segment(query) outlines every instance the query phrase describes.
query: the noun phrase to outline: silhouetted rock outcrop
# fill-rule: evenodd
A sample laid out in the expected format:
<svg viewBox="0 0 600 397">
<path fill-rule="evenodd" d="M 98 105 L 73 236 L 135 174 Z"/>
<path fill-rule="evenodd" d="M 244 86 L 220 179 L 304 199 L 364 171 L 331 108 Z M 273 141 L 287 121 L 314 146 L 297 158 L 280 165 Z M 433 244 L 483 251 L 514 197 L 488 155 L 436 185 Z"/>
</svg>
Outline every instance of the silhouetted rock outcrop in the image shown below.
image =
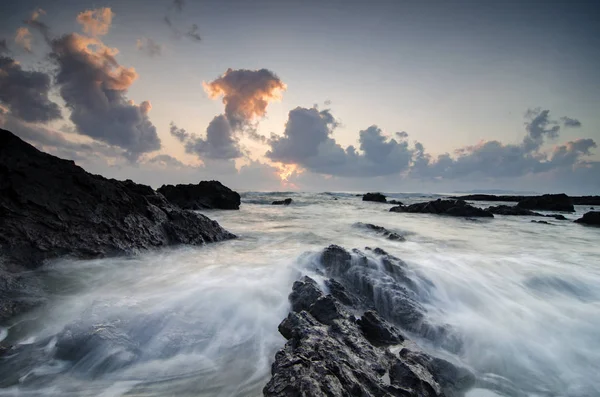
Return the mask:
<svg viewBox="0 0 600 397">
<path fill-rule="evenodd" d="M 594 226 L 600 226 L 600 211 L 590 211 L 585 214 L 580 218 L 574 221 L 577 223 Z"/>
<path fill-rule="evenodd" d="M 559 211 L 570 212 L 574 212 L 575 210 L 570 197 L 563 193 L 564 194 L 548 194 L 540 196 L 528 197 L 522 199 L 517 205 L 518 207 L 533 210 Z"/>
<path fill-rule="evenodd" d="M 386 196 L 380 193 L 367 193 L 362 196 L 362 201 L 369 201 L 385 203 L 387 202 L 386 197 Z"/>
<path fill-rule="evenodd" d="M 358 260 L 352 261 L 348 252 L 337 246 L 331 246 L 322 253 L 321 261 L 326 275 L 332 278 L 326 282 L 331 294 L 325 295 L 314 280 L 308 277 L 294 283 L 290 299 L 292 310 L 279 326 L 279 331 L 287 340 L 286 346 L 276 354 L 272 369 L 272 377 L 263 390 L 266 397 L 279 396 L 380 396 L 427 397 L 458 396 L 475 384 L 475 376 L 468 370 L 422 352 L 413 344 L 408 347 L 402 345 L 406 338 L 400 328 L 388 320 L 385 316 L 406 316 L 409 311 L 422 312 L 422 308 L 414 304 L 410 293 L 417 285 L 409 282 L 402 262 L 376 249 L 372 252 L 382 255 L 384 269 L 357 250 Z M 377 272 L 383 272 L 387 276 L 385 286 L 377 283 Z M 386 315 L 373 308 L 376 299 L 379 304 L 389 308 Z M 424 321 L 421 315 L 413 324 L 413 328 L 420 328 Z M 363 312 L 361 318 L 356 319 L 352 313 Z"/>
<path fill-rule="evenodd" d="M 183 209 L 199 210 L 206 209 L 220 209 L 235 210 L 239 209 L 241 200 L 239 194 L 218 182 L 219 181 L 202 181 L 198 184 L 164 185 L 156 190 L 163 195 L 167 200 Z"/>
<path fill-rule="evenodd" d="M 406 206 L 391 207 L 390 212 L 421 213 L 427 213 L 463 217 L 494 217 L 491 212 L 472 206 L 461 200 L 444 200 L 438 199 L 434 201 L 413 204 Z"/>
<path fill-rule="evenodd" d="M 454 198 L 461 199 L 471 201 L 485 201 L 508 202 L 518 202 L 527 199 L 541 196 L 524 196 L 502 195 L 501 196 L 484 194 L 471 194 L 473 195 L 460 196 Z M 600 205 L 600 196 L 570 196 L 571 201 L 573 205 Z"/>
<path fill-rule="evenodd" d="M 33 269 L 39 266 L 46 260 L 66 255 L 79 258 L 91 258 L 135 252 L 141 250 L 176 244 L 201 244 L 235 237 L 209 218 L 174 206 L 152 188 L 129 181 L 119 181 L 88 173 L 74 163 L 42 152 L 23 141 L 8 131 L 0 130 L 0 257 L 0 272 L 5 274 L 0 282 L 0 321 L 18 313 L 37 303 L 39 288 L 35 281 L 19 273 L 19 269 Z"/>
<path fill-rule="evenodd" d="M 516 206 L 498 205 L 500 206 L 492 206 L 487 208 L 486 210 L 494 214 L 500 215 L 519 216 L 541 216 L 541 214 L 532 211 L 527 209 Z"/>
<path fill-rule="evenodd" d="M 289 205 L 291 204 L 293 200 L 291 198 L 287 198 L 283 200 L 274 201 L 273 200 L 272 205 Z"/>
</svg>

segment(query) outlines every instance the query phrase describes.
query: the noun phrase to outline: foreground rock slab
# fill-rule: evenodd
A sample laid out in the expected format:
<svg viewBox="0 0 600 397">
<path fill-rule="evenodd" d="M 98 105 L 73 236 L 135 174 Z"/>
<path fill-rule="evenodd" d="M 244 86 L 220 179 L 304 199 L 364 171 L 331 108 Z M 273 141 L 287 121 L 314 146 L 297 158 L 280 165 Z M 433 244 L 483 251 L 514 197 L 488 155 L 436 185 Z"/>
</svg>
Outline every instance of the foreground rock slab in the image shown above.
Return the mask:
<svg viewBox="0 0 600 397">
<path fill-rule="evenodd" d="M 333 278 L 325 281 L 330 294 L 325 294 L 313 279 L 306 277 L 295 283 L 289 298 L 292 310 L 279 327 L 279 331 L 287 340 L 285 347 L 277 353 L 272 368 L 272 377 L 263 390 L 264 396 L 405 396 L 437 397 L 442 396 L 458 396 L 474 385 L 475 377 L 470 371 L 447 361 L 424 353 L 413 344 L 408 343 L 401 329 L 381 316 L 376 309 L 363 309 L 362 302 L 368 296 L 360 296 Z M 323 252 L 323 263 L 334 267 L 341 273 L 346 267 L 344 257 L 351 254 L 337 246 L 331 246 Z M 361 312 L 360 318 L 355 317 L 356 312 Z M 386 257 L 383 251 L 375 249 Z"/>
<path fill-rule="evenodd" d="M 446 200 L 438 199 L 434 201 L 413 204 L 406 206 L 398 206 L 390 208 L 390 212 L 419 213 L 426 213 L 462 217 L 491 217 L 495 216 L 491 212 L 473 206 L 468 204 L 462 200 Z"/>
<path fill-rule="evenodd" d="M 202 181 L 198 184 L 190 184 L 164 185 L 156 190 L 171 202 L 183 209 L 199 210 L 206 209 L 215 209 L 238 210 L 241 202 L 240 195 L 217 181 Z"/>
<path fill-rule="evenodd" d="M 71 161 L 64 160 L 42 152 L 5 130 L 0 130 L 0 253 L 0 274 L 5 274 L 0 283 L 0 322 L 24 310 L 38 297 L 38 287 L 33 294 L 28 289 L 36 283 L 22 275 L 21 271 L 34 269 L 40 266 L 45 260 L 67 255 L 78 258 L 92 258 L 137 252 L 143 250 L 178 244 L 202 244 L 236 237 L 222 228 L 218 223 L 202 215 L 176 207 L 150 187 L 129 181 L 119 181 L 88 173 Z"/>
<path fill-rule="evenodd" d="M 600 226 L 600 211 L 590 211 L 583 215 L 584 216 L 580 218 L 574 221 L 577 223 L 593 226 Z"/>
</svg>

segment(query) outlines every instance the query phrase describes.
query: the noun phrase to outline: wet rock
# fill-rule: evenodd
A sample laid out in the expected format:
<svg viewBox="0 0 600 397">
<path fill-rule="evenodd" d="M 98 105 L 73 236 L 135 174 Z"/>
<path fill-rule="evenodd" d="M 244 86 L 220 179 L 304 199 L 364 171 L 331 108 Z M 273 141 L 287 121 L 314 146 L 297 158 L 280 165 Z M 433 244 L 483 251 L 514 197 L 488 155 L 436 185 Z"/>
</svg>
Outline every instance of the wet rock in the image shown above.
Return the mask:
<svg viewBox="0 0 600 397">
<path fill-rule="evenodd" d="M 546 221 L 531 220 L 531 223 L 536 223 L 541 224 L 552 225 L 552 224 Z"/>
<path fill-rule="evenodd" d="M 584 216 L 580 218 L 574 221 L 577 223 L 593 226 L 600 226 L 600 211 L 590 211 L 583 215 Z"/>
<path fill-rule="evenodd" d="M 575 212 L 571 198 L 564 193 L 562 194 L 549 194 L 538 196 L 526 197 L 519 201 L 517 207 L 533 210 L 559 211 L 568 212 Z"/>
<path fill-rule="evenodd" d="M 380 193 L 367 193 L 362 196 L 362 201 L 369 201 L 385 203 L 387 202 L 386 197 L 386 196 Z"/>
<path fill-rule="evenodd" d="M 30 287 L 37 281 L 26 271 L 37 268 L 46 260 L 67 255 L 79 258 L 92 258 L 138 252 L 142 250 L 177 244 L 202 244 L 236 237 L 205 216 L 176 207 L 151 188 L 131 181 L 119 181 L 88 173 L 71 161 L 61 159 L 37 150 L 8 131 L 0 130 L 0 253 L 0 273 L 19 275 L 11 278 L 15 283 L 0 284 L 0 321 L 26 310 L 35 294 L 31 294 Z"/>
<path fill-rule="evenodd" d="M 553 218 L 557 220 L 568 220 L 564 215 L 558 214 L 547 214 L 549 215 L 544 215 L 545 217 L 549 217 Z"/>
<path fill-rule="evenodd" d="M 354 225 L 357 227 L 359 227 L 374 231 L 382 235 L 388 239 L 394 241 L 406 241 L 405 237 L 397 233 L 390 231 L 384 227 L 366 223 L 359 222 Z"/>
<path fill-rule="evenodd" d="M 164 185 L 156 191 L 163 195 L 167 200 L 183 209 L 199 210 L 206 209 L 224 209 L 235 210 L 239 209 L 240 203 L 240 195 L 236 192 L 223 185 L 219 181 L 202 181 L 197 184 Z"/>
<path fill-rule="evenodd" d="M 292 310 L 279 326 L 279 331 L 287 340 L 286 346 L 277 353 L 271 369 L 272 377 L 263 390 L 264 396 L 313 396 L 317 397 L 332 396 L 430 396 L 435 397 L 459 395 L 471 385 L 463 379 L 471 373 L 465 369 L 423 353 L 402 356 L 392 354 L 387 346 L 403 343 L 404 338 L 396 327 L 385 320 L 375 311 L 366 311 L 358 322 L 351 313 L 359 308 L 346 305 L 332 295 L 315 296 L 311 293 L 313 300 L 308 310 Z M 316 286 L 315 282 L 306 277 L 299 283 L 295 283 L 291 297 L 303 295 L 307 285 Z M 334 258 L 343 258 L 342 254 Z M 344 294 L 353 294 L 347 290 Z M 355 302 L 361 299 L 351 299 Z"/>
<path fill-rule="evenodd" d="M 532 211 L 527 209 L 516 206 L 498 205 L 500 206 L 492 206 L 487 208 L 486 210 L 494 214 L 509 216 L 541 216 L 541 214 Z"/>
<path fill-rule="evenodd" d="M 426 213 L 462 217 L 494 217 L 491 212 L 472 206 L 461 200 L 448 200 L 436 199 L 438 200 L 428 202 L 418 203 L 406 206 L 398 206 L 390 208 L 390 212 L 411 213 Z"/>
<path fill-rule="evenodd" d="M 290 198 L 286 198 L 286 199 L 278 201 L 274 201 L 273 200 L 272 205 L 289 205 L 291 204 L 293 200 Z"/>
<path fill-rule="evenodd" d="M 302 280 L 294 282 L 292 293 L 290 294 L 289 299 L 291 305 L 292 311 L 296 311 L 307 310 L 318 298 L 322 296 L 322 292 L 315 281 L 309 277 L 304 277 Z"/>
</svg>

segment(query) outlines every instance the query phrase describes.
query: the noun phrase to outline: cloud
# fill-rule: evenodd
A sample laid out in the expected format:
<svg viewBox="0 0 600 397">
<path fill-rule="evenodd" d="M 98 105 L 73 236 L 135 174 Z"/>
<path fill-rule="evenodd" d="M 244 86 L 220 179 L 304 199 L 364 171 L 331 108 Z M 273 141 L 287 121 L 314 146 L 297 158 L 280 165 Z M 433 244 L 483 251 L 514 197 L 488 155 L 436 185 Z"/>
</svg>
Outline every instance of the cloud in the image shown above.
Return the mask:
<svg viewBox="0 0 600 397">
<path fill-rule="evenodd" d="M 151 107 L 150 102 L 144 101 L 139 106 L 127 99 L 127 90 L 139 76 L 134 69 L 120 66 L 115 57 L 119 50 L 105 46 L 99 39 L 72 33 L 52 40 L 50 57 L 59 66 L 55 79 L 56 83 L 60 88 L 59 92 L 71 112 L 70 118 L 79 133 L 109 144 L 123 148 L 131 160 L 137 159 L 140 154 L 160 149 L 161 143 L 154 126 L 148 117 Z"/>
<path fill-rule="evenodd" d="M 26 51 L 32 53 L 32 41 L 33 37 L 31 33 L 27 27 L 19 27 L 16 32 L 15 38 L 15 42 L 20 46 Z"/>
<path fill-rule="evenodd" d="M 200 41 L 202 40 L 201 37 L 198 32 L 199 28 L 197 24 L 193 24 L 185 35 L 189 38 L 195 41 Z"/>
<path fill-rule="evenodd" d="M 137 39 L 136 44 L 137 49 L 147 55 L 151 57 L 160 56 L 162 52 L 162 45 L 158 44 L 153 40 L 145 37 L 141 39 Z"/>
<path fill-rule="evenodd" d="M 183 142 L 190 138 L 191 136 L 186 130 L 182 128 L 178 128 L 174 123 L 175 122 L 171 122 L 170 125 L 170 134 L 180 141 L 181 142 Z"/>
<path fill-rule="evenodd" d="M 192 136 L 185 144 L 186 152 L 194 154 L 203 159 L 209 159 L 228 160 L 237 158 L 243 156 L 237 140 L 234 135 L 232 128 L 227 118 L 223 115 L 219 115 L 214 118 L 207 127 L 206 134 L 206 139 L 196 136 Z"/>
<path fill-rule="evenodd" d="M 49 27 L 38 19 L 47 13 L 40 7 L 32 12 L 30 19 L 24 21 L 24 23 L 37 30 L 43 35 L 46 41 L 50 41 Z"/>
<path fill-rule="evenodd" d="M 184 164 L 175 158 L 169 155 L 165 154 L 161 154 L 153 157 L 148 160 L 149 163 L 154 163 L 159 164 L 164 167 L 167 168 L 180 168 L 185 166 Z"/>
<path fill-rule="evenodd" d="M 543 143 L 545 139 L 549 139 L 558 138 L 560 127 L 556 121 L 549 118 L 549 110 L 541 110 L 540 108 L 528 109 L 525 116 L 527 120 L 524 124 L 528 134 L 524 140 L 524 144 L 528 150 L 534 150 L 539 148 Z"/>
<path fill-rule="evenodd" d="M 564 127 L 569 128 L 578 128 L 582 126 L 582 124 L 579 120 L 565 116 L 560 119 L 563 123 Z"/>
<path fill-rule="evenodd" d="M 353 145 L 344 148 L 330 137 L 337 124 L 329 110 L 319 111 L 315 108 L 303 108 L 299 107 L 289 112 L 288 120 L 282 137 L 273 136 L 269 142 L 271 149 L 265 154 L 270 160 L 287 164 L 297 164 L 313 172 L 339 176 L 369 177 L 386 175 L 403 172 L 408 169 L 413 155 L 413 151 L 405 140 L 398 141 L 384 135 L 383 131 L 374 125 L 359 132 L 359 151 Z"/>
<path fill-rule="evenodd" d="M 46 122 L 61 118 L 61 113 L 58 105 L 50 100 L 48 95 L 51 87 L 51 80 L 49 76 L 43 72 L 33 71 L 26 71 L 21 68 L 20 64 L 10 57 L 0 56 L 0 103 L 7 107 L 13 116 L 28 122 Z"/>
<path fill-rule="evenodd" d="M 93 10 L 87 10 L 80 13 L 76 18 L 78 23 L 82 25 L 84 32 L 94 37 L 99 36 L 106 35 L 110 29 L 114 15 L 110 7 L 104 7 Z"/>
<path fill-rule="evenodd" d="M 0 39 L 0 55 L 4 54 L 9 52 L 6 39 Z"/>
<path fill-rule="evenodd" d="M 281 93 L 286 90 L 286 85 L 272 72 L 266 69 L 254 70 L 240 69 L 236 70 L 228 69 L 223 75 L 209 83 L 204 82 L 203 87 L 212 100 L 222 96 L 222 100 L 225 105 L 225 115 L 234 130 L 242 128 L 253 120 L 265 116 L 269 102 L 281 99 Z"/>
<path fill-rule="evenodd" d="M 171 4 L 170 8 L 175 8 L 178 12 L 182 12 L 185 4 L 185 1 L 183 0 L 173 0 Z"/>
</svg>

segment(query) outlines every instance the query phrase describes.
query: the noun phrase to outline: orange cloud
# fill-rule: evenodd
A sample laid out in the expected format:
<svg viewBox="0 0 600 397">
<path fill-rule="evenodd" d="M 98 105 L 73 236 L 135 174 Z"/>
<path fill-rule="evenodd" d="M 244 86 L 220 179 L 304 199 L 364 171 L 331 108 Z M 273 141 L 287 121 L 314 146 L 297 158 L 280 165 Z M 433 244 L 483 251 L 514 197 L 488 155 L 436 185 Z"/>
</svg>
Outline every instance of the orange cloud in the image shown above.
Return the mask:
<svg viewBox="0 0 600 397">
<path fill-rule="evenodd" d="M 80 13 L 77 17 L 77 22 L 81 24 L 84 32 L 89 34 L 92 36 L 99 36 L 107 34 L 112 24 L 112 19 L 115 15 L 109 7 L 105 7 L 94 10 L 87 10 Z"/>
<path fill-rule="evenodd" d="M 225 113 L 231 124 L 236 129 L 253 120 L 264 116 L 269 103 L 281 99 L 282 93 L 288 87 L 274 73 L 266 69 L 254 70 L 248 70 L 244 69 L 234 70 L 230 68 L 220 77 L 209 83 L 203 82 L 204 89 L 211 99 L 215 99 L 222 96 L 225 107 Z"/>
<path fill-rule="evenodd" d="M 16 32 L 15 41 L 15 42 L 28 52 L 32 52 L 32 35 L 28 28 L 26 27 L 19 27 Z"/>
</svg>

